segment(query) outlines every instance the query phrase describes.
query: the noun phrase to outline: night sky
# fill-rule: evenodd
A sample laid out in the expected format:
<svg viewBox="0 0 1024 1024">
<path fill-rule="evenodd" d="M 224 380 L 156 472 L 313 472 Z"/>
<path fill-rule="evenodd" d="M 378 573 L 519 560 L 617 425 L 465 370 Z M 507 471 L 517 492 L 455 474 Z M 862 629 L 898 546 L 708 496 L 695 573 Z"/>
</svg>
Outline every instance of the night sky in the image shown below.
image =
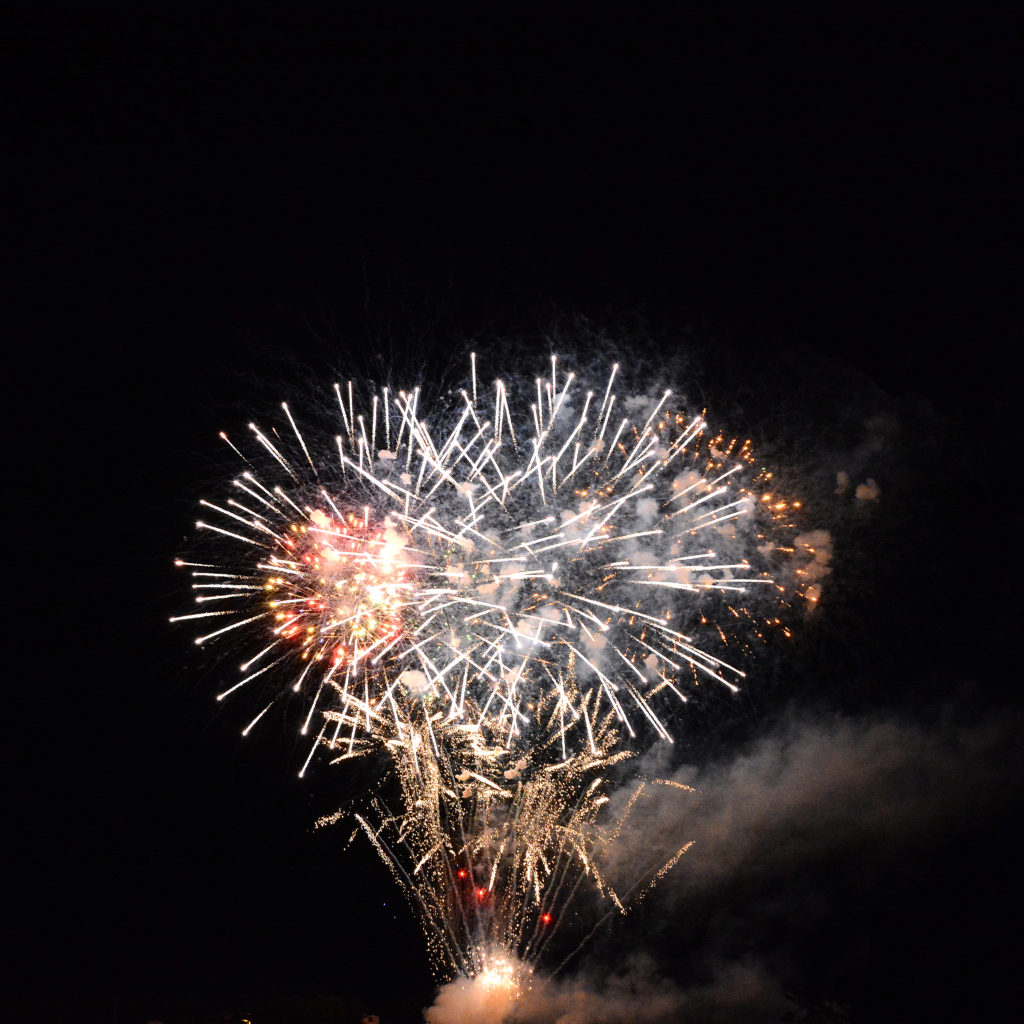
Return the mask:
<svg viewBox="0 0 1024 1024">
<path fill-rule="evenodd" d="M 710 701 L 688 713 L 666 771 L 700 781 L 707 799 L 678 829 L 698 844 L 636 914 L 598 935 L 564 983 L 595 991 L 640 975 L 629 1021 L 970 1019 L 994 1013 L 1014 983 L 1021 893 L 1015 841 L 1020 804 L 1017 443 L 1021 271 L 1019 22 L 1007 4 L 907 9 L 871 4 L 704 5 L 685 14 L 599 3 L 583 14 L 565 5 L 345 5 L 345 12 L 246 5 L 106 5 L 84 11 L 51 3 L 9 13 L 7 276 L 16 300 L 8 347 L 8 499 L 15 521 L 8 652 L 6 914 L 12 948 L 3 961 L 0 1004 L 5 1020 L 208 1021 L 238 1010 L 256 1020 L 416 1022 L 435 994 L 418 928 L 381 862 L 343 827 L 312 832 L 312 821 L 373 784 L 361 769 L 323 768 L 295 777 L 306 749 L 284 719 L 243 742 L 244 709 L 214 702 L 220 669 L 166 620 L 189 600 L 172 562 L 189 537 L 198 501 L 236 471 L 216 437 L 347 368 L 393 366 L 396 378 L 442 371 L 472 347 L 497 368 L 510 347 L 546 360 L 552 338 L 589 356 L 599 331 L 608 350 L 690 368 L 692 379 L 665 383 L 699 399 L 724 426 L 753 437 L 805 490 L 833 544 L 832 572 L 816 615 L 754 666 L 741 701 Z M 652 987 L 676 1000 L 659 1018 L 641 1010 Z M 881 489 L 877 501 L 856 501 L 852 488 L 871 477 Z M 834 494 L 837 471 L 850 473 L 850 492 Z"/>
</svg>

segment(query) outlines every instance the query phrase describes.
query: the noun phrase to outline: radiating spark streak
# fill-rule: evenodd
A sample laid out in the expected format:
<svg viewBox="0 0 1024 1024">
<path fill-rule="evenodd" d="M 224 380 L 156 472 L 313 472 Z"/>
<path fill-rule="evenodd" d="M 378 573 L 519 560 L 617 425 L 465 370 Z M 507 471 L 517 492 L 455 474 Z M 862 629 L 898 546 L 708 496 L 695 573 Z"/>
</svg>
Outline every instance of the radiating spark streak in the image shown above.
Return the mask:
<svg viewBox="0 0 1024 1024">
<path fill-rule="evenodd" d="M 692 421 L 673 443 L 669 450 L 669 456 L 673 457 L 681 451 L 692 441 L 699 435 L 706 425 L 701 417 L 697 417 Z"/>
<path fill-rule="evenodd" d="M 615 450 L 618 440 L 629 421 L 627 418 L 623 418 L 616 433 L 613 438 L 609 446 L 608 451 L 605 457 L 604 464 L 606 464 L 613 451 Z"/>
<path fill-rule="evenodd" d="M 609 505 L 599 510 L 606 513 L 602 519 L 592 528 L 584 543 L 594 536 L 601 528 L 605 526 L 615 513 L 627 502 L 643 494 L 649 492 L 653 487 L 652 483 L 647 485 L 636 487 Z"/>
<path fill-rule="evenodd" d="M 742 509 L 747 503 L 747 498 L 743 498 L 729 503 L 711 511 L 703 514 L 696 519 L 696 523 L 700 523 L 705 519 L 712 517 L 721 517 L 723 513 L 735 508 Z M 717 493 L 724 493 L 724 489 L 720 489 Z M 724 518 L 733 518 L 731 516 Z"/>
<path fill-rule="evenodd" d="M 715 498 L 727 492 L 728 487 L 717 487 L 719 488 L 709 489 L 705 495 L 674 512 L 672 516 L 678 516 L 691 511 L 702 504 Z"/>
<path fill-rule="evenodd" d="M 624 571 L 693 572 L 705 572 L 713 570 L 731 570 L 735 569 L 749 571 L 750 567 L 748 563 L 724 563 L 708 565 L 687 566 L 668 564 L 631 564 L 627 562 L 622 561 L 608 564 L 605 568 L 614 568 Z M 711 557 L 709 552 L 703 555 L 688 556 L 689 560 L 706 557 Z M 674 561 L 681 561 L 684 559 L 675 559 Z"/>
<path fill-rule="evenodd" d="M 253 728 L 267 712 L 273 704 L 274 700 L 271 700 L 252 720 L 242 731 L 242 736 L 247 736 Z"/>
<path fill-rule="evenodd" d="M 724 685 L 733 692 L 738 692 L 738 687 L 710 668 L 701 659 L 702 653 L 684 645 L 684 649 L 675 652 L 694 667 Z M 744 674 L 725 663 L 713 661 L 725 668 L 729 668 L 740 675 Z"/>
<path fill-rule="evenodd" d="M 310 659 L 305 666 L 302 672 L 292 687 L 292 691 L 296 693 L 300 692 L 305 677 L 313 666 L 314 662 Z"/>
<path fill-rule="evenodd" d="M 361 466 L 363 452 L 366 453 L 368 465 L 372 465 L 371 447 L 365 432 L 365 421 L 361 414 L 356 417 L 359 424 L 360 434 L 360 464 Z"/>
<path fill-rule="evenodd" d="M 347 432 L 351 433 L 351 429 L 349 423 L 347 410 L 346 410 L 339 383 L 336 382 L 333 387 L 337 397 L 342 417 L 343 423 Z"/>
<path fill-rule="evenodd" d="M 607 404 L 607 407 L 604 412 L 604 417 L 600 424 L 600 428 L 595 435 L 597 444 L 601 444 L 603 440 L 614 406 L 616 400 L 616 396 L 612 394 L 611 399 Z"/>
<path fill-rule="evenodd" d="M 288 502 L 299 516 L 301 517 L 305 515 L 304 511 L 294 502 L 280 486 L 276 486 L 274 489 L 274 493 Z"/>
<path fill-rule="evenodd" d="M 740 511 L 728 515 L 719 517 L 715 519 L 699 523 L 692 528 L 691 533 L 695 533 L 699 530 L 713 527 L 734 519 L 740 518 L 744 514 Z"/>
<path fill-rule="evenodd" d="M 195 526 L 199 529 L 204 529 L 213 531 L 254 546 L 258 546 L 256 541 L 216 526 L 207 523 L 203 521 L 197 521 Z"/>
<path fill-rule="evenodd" d="M 244 461 L 248 464 L 249 461 L 229 438 L 225 432 L 221 431 L 219 437 L 228 444 L 231 449 Z"/>
<path fill-rule="evenodd" d="M 420 390 L 418 387 L 413 389 L 411 400 L 407 402 L 409 409 L 409 426 L 410 436 L 412 436 L 415 428 L 422 447 L 423 439 L 422 432 L 417 420 L 416 409 L 417 408 Z M 413 453 L 413 445 L 410 443 L 408 447 L 406 463 L 406 467 L 408 470 Z"/>
<path fill-rule="evenodd" d="M 236 479 L 231 483 L 236 487 L 255 499 L 272 512 L 277 514 L 278 510 L 276 506 L 265 498 Z"/>
<path fill-rule="evenodd" d="M 581 431 L 586 421 L 586 414 L 592 393 L 588 392 L 587 398 L 584 407 L 583 412 L 577 424 L 564 443 L 552 460 L 552 481 L 554 486 L 554 478 L 555 468 L 564 453 L 575 440 Z"/>
<path fill-rule="evenodd" d="M 168 621 L 172 623 L 189 620 L 200 619 L 216 616 L 231 615 L 238 613 L 234 610 L 223 610 L 219 611 L 215 611 L 196 613 L 170 617 Z"/>
<path fill-rule="evenodd" d="M 582 601 L 588 604 L 603 608 L 616 614 L 639 618 L 668 631 L 661 619 L 641 612 L 637 609 L 631 609 L 585 597 L 579 594 L 562 593 L 566 598 L 575 601 Z M 685 640 L 690 639 L 674 632 L 673 635 Z M 576 609 L 578 613 L 581 609 Z"/>
<path fill-rule="evenodd" d="M 266 654 L 280 643 L 280 640 L 275 640 L 249 660 L 241 664 L 240 669 L 242 672 L 246 671 Z"/>
<path fill-rule="evenodd" d="M 609 404 L 609 397 L 611 394 L 611 390 L 614 379 L 618 371 L 619 367 L 619 363 L 614 363 L 610 372 L 601 407 L 598 416 L 599 421 L 606 408 Z"/>
<path fill-rule="evenodd" d="M 629 539 L 634 539 L 640 537 L 663 535 L 664 531 L 660 528 L 643 531 L 639 531 L 627 534 L 615 534 L 603 539 L 601 543 L 606 544 L 617 543 Z"/>
<path fill-rule="evenodd" d="M 271 556 L 269 563 L 257 563 L 257 568 L 271 571 L 276 573 L 281 572 L 301 578 L 304 574 L 297 569 L 292 568 L 285 560 Z"/>
<path fill-rule="evenodd" d="M 287 402 L 282 402 L 282 407 L 306 457 L 307 461 L 315 476 L 318 476 L 317 468 L 311 457 L 305 442 L 295 423 L 288 406 Z"/>
<path fill-rule="evenodd" d="M 672 393 L 670 389 L 666 389 L 662 397 L 652 411 L 640 432 L 640 437 L 646 436 L 651 424 L 664 404 Z"/>
<path fill-rule="evenodd" d="M 280 658 L 245 677 L 227 689 L 216 695 L 216 699 L 220 701 L 252 680 L 260 676 L 274 668 L 285 659 Z"/>
<path fill-rule="evenodd" d="M 248 624 L 259 619 L 266 617 L 269 613 L 264 612 L 233 623 L 218 630 L 200 637 L 196 638 L 194 642 L 199 645 L 212 638 Z M 217 613 L 208 613 L 211 614 L 219 614 Z"/>
<path fill-rule="evenodd" d="M 225 584 L 201 583 L 201 584 L 191 584 L 193 590 L 223 589 L 232 591 L 240 595 L 246 592 L 260 591 L 264 588 L 260 586 L 241 584 Z"/>
<path fill-rule="evenodd" d="M 655 648 L 633 634 L 629 634 L 634 641 L 655 655 L 661 660 L 679 672 L 682 668 L 681 665 L 673 661 L 669 658 L 661 651 Z"/>
<path fill-rule="evenodd" d="M 570 649 L 595 672 L 602 684 L 603 689 L 621 722 L 625 725 L 631 736 L 636 735 L 621 706 L 614 692 L 615 686 L 599 668 L 576 648 L 570 644 Z"/>
<path fill-rule="evenodd" d="M 647 455 L 658 448 L 658 438 L 644 434 L 637 442 L 632 452 L 617 473 L 612 476 L 611 480 L 613 481 L 624 475 L 643 460 Z"/>
<path fill-rule="evenodd" d="M 596 755 L 597 753 L 597 748 L 594 741 L 594 737 L 589 715 L 585 704 L 581 709 L 585 724 L 589 747 L 592 753 Z"/>
<path fill-rule="evenodd" d="M 642 696 L 633 685 L 627 682 L 626 688 L 661 737 L 669 742 L 673 742 L 670 734 L 661 721 L 654 713 Z M 614 648 L 615 652 L 626 665 L 637 677 L 643 686 L 647 686 L 647 679 L 636 667 L 618 648 Z"/>
<path fill-rule="evenodd" d="M 292 470 L 290 465 L 283 456 L 258 428 L 254 423 L 250 423 L 249 428 L 255 435 L 257 439 L 281 465 L 285 469 L 292 475 Z"/>
<path fill-rule="evenodd" d="M 503 382 L 499 381 L 503 409 L 505 416 L 505 420 L 509 430 L 509 433 L 515 447 L 518 447 L 513 424 L 511 417 L 511 413 L 506 390 Z"/>
<path fill-rule="evenodd" d="M 307 758 L 298 774 L 299 778 L 303 778 L 314 753 L 319 745 L 326 730 L 327 721 L 325 721 L 322 726 L 320 732 L 311 747 Z"/>
<path fill-rule="evenodd" d="M 216 505 L 204 499 L 200 501 L 201 505 L 231 518 L 249 528 L 254 528 L 273 536 L 274 534 L 263 522 L 246 519 L 229 510 Z"/>
<path fill-rule="evenodd" d="M 254 473 L 247 471 L 241 476 L 260 489 L 269 501 L 269 507 L 276 512 L 280 510 L 276 502 L 274 493 L 263 484 Z"/>
<path fill-rule="evenodd" d="M 315 709 L 325 685 L 330 680 L 330 672 L 320 683 L 310 707 L 309 712 L 303 725 L 300 730 L 300 734 L 305 735 L 308 731 L 308 727 L 313 715 Z"/>
</svg>

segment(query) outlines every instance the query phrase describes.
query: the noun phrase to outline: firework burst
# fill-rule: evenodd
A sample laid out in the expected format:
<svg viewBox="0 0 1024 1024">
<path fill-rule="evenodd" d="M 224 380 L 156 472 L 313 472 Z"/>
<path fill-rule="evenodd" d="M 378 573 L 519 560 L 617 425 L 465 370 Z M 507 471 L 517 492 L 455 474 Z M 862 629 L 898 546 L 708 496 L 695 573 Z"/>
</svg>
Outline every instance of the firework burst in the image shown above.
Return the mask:
<svg viewBox="0 0 1024 1024">
<path fill-rule="evenodd" d="M 216 564 L 188 562 L 200 611 L 176 617 L 208 624 L 197 645 L 244 635 L 249 648 L 237 678 L 221 692 L 280 690 L 281 678 L 308 702 L 303 733 L 318 715 L 319 740 L 335 743 L 351 719 L 350 750 L 388 716 L 400 727 L 409 712 L 433 734 L 437 722 L 463 721 L 508 750 L 532 744 L 529 734 L 558 735 L 555 752 L 564 759 L 584 745 L 595 753 L 594 722 L 610 708 L 624 736 L 651 733 L 672 740 L 663 712 L 705 682 L 735 690 L 744 672 L 722 650 L 742 647 L 780 621 L 771 607 L 782 589 L 769 570 L 782 545 L 769 535 L 796 507 L 772 495 L 747 443 L 709 435 L 703 418 L 672 409 L 671 393 L 616 399 L 616 365 L 599 392 L 586 390 L 552 358 L 549 374 L 519 406 L 500 379 L 482 395 L 474 361 L 470 389 L 460 391 L 461 408 L 423 411 L 421 390 L 375 393 L 366 411 L 357 410 L 352 384 L 335 387 L 340 433 L 315 457 L 287 405 L 282 405 L 287 428 L 266 432 L 250 423 L 256 450 L 248 456 L 222 435 L 247 464 L 226 501 L 202 503 L 213 514 L 196 525 L 231 542 L 232 557 Z"/>
<path fill-rule="evenodd" d="M 334 387 L 338 431 L 329 445 L 305 436 L 286 403 L 280 428 L 251 427 L 249 451 L 220 435 L 245 464 L 229 497 L 202 503 L 211 515 L 197 524 L 231 554 L 213 561 L 178 561 L 191 570 L 198 610 L 178 617 L 204 627 L 195 642 L 245 648 L 239 674 L 217 697 L 262 693 L 246 734 L 284 697 L 303 700 L 303 732 L 314 736 L 300 776 L 319 748 L 339 760 L 384 750 L 400 791 L 396 811 L 379 795 L 355 818 L 417 907 L 438 971 L 480 978 L 518 976 L 538 957 L 585 880 L 619 911 L 681 856 L 639 869 L 633 892 L 619 894 L 602 878 L 602 858 L 644 790 L 641 783 L 621 820 L 603 823 L 607 770 L 649 739 L 671 742 L 673 715 L 702 684 L 737 690 L 745 650 L 776 626 L 789 589 L 773 569 L 800 554 L 788 528 L 797 504 L 778 497 L 748 442 L 711 434 L 703 418 L 677 408 L 670 391 L 617 398 L 618 364 L 594 391 L 559 369 L 557 358 L 528 388 L 480 384 L 473 356 L 470 379 L 445 402 L 428 402 L 423 390 L 376 392 L 360 407 L 353 383 Z"/>
</svg>

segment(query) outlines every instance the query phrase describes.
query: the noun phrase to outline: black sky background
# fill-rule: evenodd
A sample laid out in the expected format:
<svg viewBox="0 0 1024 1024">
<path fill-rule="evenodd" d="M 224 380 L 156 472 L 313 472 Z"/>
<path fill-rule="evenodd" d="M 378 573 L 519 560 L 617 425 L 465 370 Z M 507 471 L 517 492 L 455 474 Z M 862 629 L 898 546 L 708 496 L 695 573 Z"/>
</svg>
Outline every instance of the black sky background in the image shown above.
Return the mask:
<svg viewBox="0 0 1024 1024">
<path fill-rule="evenodd" d="M 537 5 L 422 9 L 392 4 L 307 9 L 101 5 L 86 11 L 53 5 L 9 12 L 8 277 L 15 299 L 8 361 L 15 563 L 27 557 L 29 586 L 8 585 L 17 611 L 8 670 L 8 925 L 16 947 L 3 963 L 8 1019 L 179 1020 L 191 1006 L 241 1010 L 280 996 L 333 996 L 390 1021 L 415 1020 L 433 991 L 417 929 L 382 866 L 340 829 L 311 833 L 311 822 L 367 781 L 324 769 L 300 783 L 291 730 L 242 743 L 235 709 L 213 703 L 215 673 L 165 618 L 181 609 L 182 583 L 171 568 L 201 496 L 226 473 L 216 437 L 307 367 L 325 374 L 356 350 L 390 351 L 397 362 L 443 364 L 469 338 L 485 353 L 500 335 L 539 333 L 557 313 L 688 340 L 707 395 L 756 421 L 730 426 L 840 447 L 838 421 L 862 409 L 890 415 L 902 450 L 876 456 L 882 499 L 874 518 L 839 525 L 832 598 L 800 644 L 770 665 L 759 698 L 683 754 L 722 758 L 785 708 L 980 718 L 1016 713 L 1017 388 L 1020 317 L 1020 26 L 1008 4 L 933 9 L 876 5 L 714 5 L 675 13 L 600 3 L 586 13 Z M 807 1001 L 837 998 L 861 1021 L 924 1010 L 941 1020 L 999 1004 L 1013 977 L 1000 923 L 1020 913 L 1013 824 L 1018 779 L 1009 776 L 1006 796 L 951 824 L 921 858 L 868 850 L 855 871 L 842 857 L 816 866 L 829 909 L 781 940 L 794 948 L 790 985 Z M 669 922 L 652 915 L 624 927 L 624 941 L 652 934 L 680 985 L 705 935 L 693 920 Z"/>
</svg>

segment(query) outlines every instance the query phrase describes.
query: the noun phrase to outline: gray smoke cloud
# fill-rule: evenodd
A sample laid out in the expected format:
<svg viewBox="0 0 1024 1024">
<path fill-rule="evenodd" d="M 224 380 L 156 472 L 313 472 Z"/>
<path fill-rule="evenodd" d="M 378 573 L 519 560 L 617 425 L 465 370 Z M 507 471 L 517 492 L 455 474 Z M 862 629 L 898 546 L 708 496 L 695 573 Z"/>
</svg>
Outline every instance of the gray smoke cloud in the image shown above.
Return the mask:
<svg viewBox="0 0 1024 1024">
<path fill-rule="evenodd" d="M 744 875 L 788 871 L 807 861 L 820 860 L 832 852 L 862 846 L 867 854 L 875 847 L 925 842 L 968 813 L 999 799 L 1021 758 L 1013 738 L 1020 724 L 1016 715 L 969 725 L 951 723 L 929 726 L 891 718 L 859 719 L 837 717 L 827 721 L 793 719 L 731 759 L 702 769 L 686 765 L 663 777 L 694 787 L 694 794 L 653 786 L 640 816 L 616 847 L 611 873 L 623 876 L 637 857 L 658 847 L 671 848 L 692 839 L 693 847 L 662 887 L 661 902 L 671 904 L 696 889 L 704 890 Z M 658 775 L 655 754 L 644 765 Z"/>
<path fill-rule="evenodd" d="M 605 868 L 607 877 L 623 891 L 634 881 L 638 863 L 653 864 L 690 840 L 694 845 L 650 895 L 651 907 L 664 933 L 649 940 L 662 956 L 672 939 L 673 922 L 684 921 L 694 903 L 727 905 L 715 926 L 703 932 L 696 947 L 674 949 L 675 954 L 706 965 L 705 981 L 684 987 L 659 973 L 656 960 L 639 950 L 611 970 L 593 960 L 582 964 L 573 977 L 549 979 L 536 975 L 531 989 L 514 1003 L 502 993 L 484 993 L 465 980 L 444 987 L 425 1018 L 431 1024 L 664 1024 L 669 1022 L 777 1020 L 790 1004 L 768 960 L 740 952 L 735 938 L 775 927 L 808 912 L 807 905 L 829 899 L 808 880 L 823 864 L 885 862 L 895 857 L 919 856 L 1011 799 L 1019 789 L 1022 756 L 1015 738 L 1022 724 L 1018 713 L 962 724 L 951 711 L 940 723 L 924 724 L 893 717 L 811 719 L 794 716 L 734 756 L 701 768 L 686 765 L 667 772 L 656 750 L 640 762 L 643 772 L 692 787 L 693 793 L 667 786 L 648 786 Z M 798 878 L 803 897 L 746 909 L 733 891 L 744 883 L 782 883 Z M 621 810 L 633 789 L 630 785 L 613 794 L 611 811 Z"/>
</svg>

